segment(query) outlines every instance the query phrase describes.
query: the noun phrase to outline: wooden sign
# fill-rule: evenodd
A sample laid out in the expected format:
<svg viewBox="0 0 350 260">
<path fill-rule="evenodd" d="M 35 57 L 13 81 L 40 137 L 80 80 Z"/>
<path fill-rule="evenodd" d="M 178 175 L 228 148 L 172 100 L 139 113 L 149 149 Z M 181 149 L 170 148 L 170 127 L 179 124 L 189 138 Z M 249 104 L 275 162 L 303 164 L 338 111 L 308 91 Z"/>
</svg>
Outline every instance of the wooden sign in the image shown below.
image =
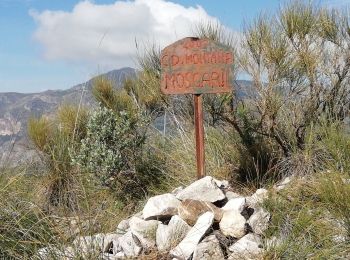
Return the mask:
<svg viewBox="0 0 350 260">
<path fill-rule="evenodd" d="M 220 93 L 232 91 L 232 73 L 233 55 L 232 51 L 229 47 L 208 39 L 189 38 L 185 38 L 170 45 L 164 49 L 161 54 L 161 64 L 162 70 L 161 85 L 161 89 L 164 94 L 193 94 Z"/>
<path fill-rule="evenodd" d="M 195 129 L 196 146 L 197 176 L 199 179 L 205 176 L 205 161 L 204 138 L 203 115 L 202 94 L 219 93 L 231 92 L 232 88 L 233 72 L 232 74 L 233 52 L 229 47 L 208 39 L 203 39 L 188 37 L 174 43 L 163 49 L 161 53 L 161 91 L 165 94 L 193 94 L 194 98 L 194 107 Z"/>
</svg>

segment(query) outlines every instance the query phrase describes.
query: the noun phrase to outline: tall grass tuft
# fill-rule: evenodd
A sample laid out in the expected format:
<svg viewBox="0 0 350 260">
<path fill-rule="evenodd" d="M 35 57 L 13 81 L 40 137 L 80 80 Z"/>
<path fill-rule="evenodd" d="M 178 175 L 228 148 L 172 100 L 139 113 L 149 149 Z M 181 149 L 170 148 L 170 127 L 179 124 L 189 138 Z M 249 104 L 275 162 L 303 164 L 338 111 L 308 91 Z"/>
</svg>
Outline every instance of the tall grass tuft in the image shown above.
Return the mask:
<svg viewBox="0 0 350 260">
<path fill-rule="evenodd" d="M 85 127 L 87 118 L 87 114 L 86 110 L 68 105 L 63 105 L 58 110 L 57 117 L 53 119 L 43 118 L 31 118 L 28 123 L 28 132 L 29 136 L 42 158 L 47 168 L 48 173 L 43 176 L 45 185 L 45 191 L 44 195 L 47 200 L 47 207 L 63 205 L 71 209 L 76 207 L 77 193 L 75 188 L 77 181 L 77 172 L 71 163 L 71 157 L 70 153 L 76 149 L 80 144 L 80 139 L 85 136 L 86 132 Z"/>
</svg>

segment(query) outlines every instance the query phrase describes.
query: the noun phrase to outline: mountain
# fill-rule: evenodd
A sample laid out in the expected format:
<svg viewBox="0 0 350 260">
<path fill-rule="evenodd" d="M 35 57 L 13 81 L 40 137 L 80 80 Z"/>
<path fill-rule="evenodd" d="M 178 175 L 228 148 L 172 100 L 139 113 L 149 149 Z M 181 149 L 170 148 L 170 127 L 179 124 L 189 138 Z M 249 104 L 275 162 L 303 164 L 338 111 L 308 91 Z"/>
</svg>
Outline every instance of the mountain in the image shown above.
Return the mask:
<svg viewBox="0 0 350 260">
<path fill-rule="evenodd" d="M 82 97 L 83 104 L 88 106 L 93 104 L 91 91 L 93 83 L 96 77 L 95 77 L 86 82 L 72 87 L 66 90 L 50 90 L 39 93 L 31 93 L 27 94 L 19 93 L 0 93 L 0 165 L 14 162 L 19 163 L 26 161 L 33 157 L 32 152 L 27 151 L 28 142 L 26 132 L 27 122 L 29 118 L 33 116 L 37 117 L 44 114 L 49 115 L 53 113 L 61 103 L 79 103 Z M 123 68 L 118 70 L 114 70 L 104 74 L 100 75 L 114 82 L 117 87 L 122 85 L 126 78 L 135 76 L 135 70 L 131 68 Z M 26 153 L 22 152 L 26 149 Z"/>
<path fill-rule="evenodd" d="M 42 115 L 50 116 L 54 113 L 60 104 L 65 103 L 71 103 L 78 104 L 81 100 L 83 105 L 88 106 L 93 106 L 94 102 L 91 91 L 95 77 L 86 82 L 72 87 L 66 90 L 50 90 L 39 93 L 32 93 L 28 94 L 18 93 L 0 93 L 0 166 L 8 166 L 20 164 L 26 162 L 30 162 L 34 157 L 34 151 L 29 148 L 29 143 L 26 131 L 28 119 L 33 116 L 38 117 Z M 118 70 L 113 70 L 107 73 L 98 76 L 102 76 L 114 82 L 116 87 L 120 87 L 127 77 L 135 77 L 136 73 L 135 69 L 131 68 L 123 68 Z M 234 84 L 234 89 L 236 90 L 238 99 L 243 99 L 251 93 L 252 87 L 252 81 L 238 80 Z"/>
</svg>

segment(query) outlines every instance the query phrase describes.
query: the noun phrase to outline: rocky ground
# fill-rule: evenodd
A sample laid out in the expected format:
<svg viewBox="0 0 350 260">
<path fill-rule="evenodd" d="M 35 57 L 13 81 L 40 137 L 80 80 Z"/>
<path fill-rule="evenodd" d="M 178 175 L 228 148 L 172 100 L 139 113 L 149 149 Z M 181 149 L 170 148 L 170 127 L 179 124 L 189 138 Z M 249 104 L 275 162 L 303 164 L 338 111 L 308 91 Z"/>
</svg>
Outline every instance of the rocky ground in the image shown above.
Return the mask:
<svg viewBox="0 0 350 260">
<path fill-rule="evenodd" d="M 252 196 L 245 197 L 234 192 L 227 181 L 220 181 L 208 176 L 193 183 L 187 187 L 178 187 L 171 193 L 164 194 L 149 198 L 142 211 L 129 218 L 120 222 L 115 231 L 107 234 L 96 234 L 92 236 L 76 237 L 72 244 L 64 248 L 45 247 L 39 250 L 36 256 L 40 259 L 72 259 L 78 255 L 86 259 L 146 259 L 150 255 L 156 255 L 160 259 L 191 259 L 195 260 L 204 259 L 261 259 L 267 246 L 277 241 L 263 241 L 262 234 L 269 226 L 270 214 L 260 206 L 262 201 L 268 196 L 268 190 L 259 188 Z M 283 189 L 290 179 L 285 179 L 276 189 Z"/>
</svg>

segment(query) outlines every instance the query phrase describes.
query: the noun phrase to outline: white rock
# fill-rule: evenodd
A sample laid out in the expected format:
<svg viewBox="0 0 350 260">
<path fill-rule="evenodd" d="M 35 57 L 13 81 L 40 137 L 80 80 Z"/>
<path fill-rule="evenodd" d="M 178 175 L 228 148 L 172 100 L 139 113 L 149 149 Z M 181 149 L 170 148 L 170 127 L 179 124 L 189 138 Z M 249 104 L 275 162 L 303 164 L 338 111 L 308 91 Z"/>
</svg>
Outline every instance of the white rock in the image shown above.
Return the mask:
<svg viewBox="0 0 350 260">
<path fill-rule="evenodd" d="M 289 177 L 285 177 L 287 178 L 284 178 L 281 182 L 274 186 L 274 188 L 278 191 L 282 190 L 291 182 L 291 178 Z"/>
<path fill-rule="evenodd" d="M 227 199 L 230 200 L 236 198 L 238 198 L 243 197 L 239 194 L 231 191 L 227 191 L 225 194 Z"/>
<path fill-rule="evenodd" d="M 185 188 L 182 186 L 175 188 L 171 193 L 176 196 L 179 192 L 183 190 Z"/>
<path fill-rule="evenodd" d="M 141 253 L 142 249 L 141 243 L 137 237 L 130 231 L 127 232 L 127 233 L 122 236 L 118 239 L 120 247 L 122 248 L 122 252 L 128 257 L 136 257 Z"/>
<path fill-rule="evenodd" d="M 138 238 L 141 243 L 141 244 L 144 249 L 148 249 L 156 246 L 156 233 L 158 225 L 160 222 L 156 220 L 149 220 L 147 221 L 142 219 L 138 217 L 133 217 L 129 219 L 130 231 Z"/>
<path fill-rule="evenodd" d="M 102 260 L 118 260 L 125 259 L 126 256 L 125 255 L 123 252 L 118 252 L 120 253 L 114 254 L 104 253 L 101 257 Z M 100 259 L 99 257 L 98 259 Z"/>
<path fill-rule="evenodd" d="M 227 210 L 229 211 L 224 211 L 223 216 L 219 224 L 221 230 L 223 234 L 227 236 L 231 236 L 236 238 L 240 238 L 244 236 L 246 232 L 245 223 L 246 225 L 246 220 L 238 211 L 234 210 Z"/>
<path fill-rule="evenodd" d="M 235 260 L 246 260 L 261 259 L 263 254 L 262 243 L 260 237 L 257 235 L 251 233 L 246 235 L 240 239 L 235 243 L 229 247 L 229 251 L 232 252 L 228 259 Z"/>
<path fill-rule="evenodd" d="M 224 255 L 220 246 L 219 240 L 217 239 L 215 235 L 211 235 L 203 239 L 203 241 L 198 244 L 194 252 L 192 260 L 214 260 L 212 259 L 218 260 L 222 260 L 224 259 Z"/>
<path fill-rule="evenodd" d="M 254 211 L 253 215 L 249 218 L 248 223 L 252 229 L 254 233 L 261 235 L 264 233 L 264 232 L 268 227 L 270 219 L 270 213 L 265 210 L 262 208 L 256 208 Z"/>
<path fill-rule="evenodd" d="M 92 236 L 78 237 L 73 241 L 73 244 L 76 250 L 80 253 L 84 255 L 92 254 L 95 252 L 102 252 L 100 253 L 108 252 L 108 250 L 112 247 L 113 241 L 117 241 L 120 236 L 120 235 L 112 233 L 106 234 L 101 234 L 103 233 L 99 234 L 96 234 Z"/>
<path fill-rule="evenodd" d="M 37 251 L 36 257 L 33 258 L 36 259 L 45 260 L 58 259 L 73 259 L 74 257 L 73 249 L 70 247 L 68 247 L 62 250 L 52 246 L 48 246 L 40 249 Z"/>
<path fill-rule="evenodd" d="M 124 234 L 128 231 L 130 226 L 129 225 L 129 220 L 127 219 L 125 220 L 123 220 L 118 224 L 116 232 L 118 234 Z"/>
<path fill-rule="evenodd" d="M 214 214 L 211 212 L 207 212 L 205 213 L 199 217 L 196 223 L 190 230 L 183 240 L 181 241 L 179 245 L 172 250 L 170 251 L 170 255 L 178 259 L 189 259 L 192 254 L 196 248 L 199 242 L 212 225 L 214 220 Z"/>
<path fill-rule="evenodd" d="M 126 257 L 125 253 L 121 251 L 122 252 L 119 252 L 113 255 L 118 259 L 124 259 Z"/>
<path fill-rule="evenodd" d="M 218 187 L 222 189 L 226 189 L 230 187 L 229 182 L 226 180 L 220 180 L 222 181 L 215 179 L 214 180 Z"/>
<path fill-rule="evenodd" d="M 178 193 L 176 197 L 181 200 L 188 199 L 199 200 L 204 201 L 215 202 L 224 199 L 225 197 L 224 193 L 222 191 L 217 185 L 214 179 L 211 176 L 207 176 L 203 178 L 199 180 L 198 180 L 187 187 L 183 190 Z"/>
<path fill-rule="evenodd" d="M 168 251 L 178 245 L 178 244 L 186 235 L 190 229 L 190 226 L 183 220 L 178 216 L 176 215 L 171 218 L 171 219 L 168 224 L 168 225 L 159 224 L 158 227 L 156 234 L 156 241 L 157 247 L 160 252 L 167 251 Z"/>
<path fill-rule="evenodd" d="M 268 198 L 268 191 L 265 189 L 262 188 L 257 190 L 256 191 L 252 196 L 248 197 L 247 198 L 247 204 L 252 207 L 257 206 L 255 205 L 261 204 L 264 200 Z"/>
<path fill-rule="evenodd" d="M 239 212 L 240 213 L 242 212 L 246 204 L 246 199 L 243 197 L 239 197 L 241 198 L 235 198 L 228 201 L 222 208 L 224 210 L 234 210 Z"/>
<path fill-rule="evenodd" d="M 143 218 L 147 220 L 148 219 L 155 219 L 167 217 L 170 217 L 177 214 L 177 207 L 179 206 L 180 202 L 173 194 L 168 193 L 168 194 L 159 195 L 154 197 L 151 197 L 147 202 L 143 210 Z"/>
</svg>

